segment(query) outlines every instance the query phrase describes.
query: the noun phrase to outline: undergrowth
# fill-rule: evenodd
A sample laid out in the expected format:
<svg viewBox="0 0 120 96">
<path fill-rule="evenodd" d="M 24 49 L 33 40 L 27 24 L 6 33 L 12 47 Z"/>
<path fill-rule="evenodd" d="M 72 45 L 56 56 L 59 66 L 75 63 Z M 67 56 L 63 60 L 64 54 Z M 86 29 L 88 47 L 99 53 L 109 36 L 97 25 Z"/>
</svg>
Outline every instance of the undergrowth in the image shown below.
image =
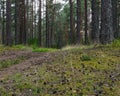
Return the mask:
<svg viewBox="0 0 120 96">
<path fill-rule="evenodd" d="M 19 57 L 15 59 L 5 60 L 0 61 L 0 70 L 4 68 L 10 67 L 10 66 L 18 64 L 26 59 L 26 57 Z"/>
<path fill-rule="evenodd" d="M 112 47 L 119 47 L 120 49 L 120 39 L 116 39 L 118 40 L 114 40 L 110 45 Z"/>
<path fill-rule="evenodd" d="M 119 89 L 120 83 L 120 74 L 119 69 L 120 71 L 120 53 L 119 40 L 115 40 L 115 41 L 107 46 L 101 45 L 103 46 L 97 46 L 97 47 L 93 45 L 89 46 L 75 46 L 71 46 L 64 48 L 60 51 L 51 53 L 49 57 L 49 60 L 44 62 L 44 63 L 39 65 L 33 66 L 23 72 L 17 73 L 0 82 L 1 86 L 0 87 L 0 95 L 5 96 L 20 96 L 18 95 L 25 96 L 120 96 L 120 87 Z M 58 49 L 41 48 L 35 47 L 31 49 L 34 51 L 32 52 L 48 52 L 55 51 Z"/>
<path fill-rule="evenodd" d="M 2 84 L 6 86 L 0 87 L 0 90 L 1 94 L 7 94 L 7 95 L 8 96 L 12 96 L 14 95 L 19 96 L 20 94 L 23 96 L 92 96 L 90 95 L 97 96 L 119 96 L 120 92 L 119 85 L 120 87 L 120 72 L 119 74 L 120 66 L 119 64 L 120 60 L 120 55 L 119 48 L 113 48 L 109 49 L 109 47 L 96 47 L 98 48 L 82 49 L 74 48 L 69 50 L 65 50 L 51 53 L 49 60 L 44 62 L 44 63 L 39 65 L 33 66 L 21 73 L 14 74 L 12 77 L 9 77 L 5 80 L 1 82 L 3 82 Z M 3 96 L 7 96 L 5 95 L 3 95 Z"/>
</svg>

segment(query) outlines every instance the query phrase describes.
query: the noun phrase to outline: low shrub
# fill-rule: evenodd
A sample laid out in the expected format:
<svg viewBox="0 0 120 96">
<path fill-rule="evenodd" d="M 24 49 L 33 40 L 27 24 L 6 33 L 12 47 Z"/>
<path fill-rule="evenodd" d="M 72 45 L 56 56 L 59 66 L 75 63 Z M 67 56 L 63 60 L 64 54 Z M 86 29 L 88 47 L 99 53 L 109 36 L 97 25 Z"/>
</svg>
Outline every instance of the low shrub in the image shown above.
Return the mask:
<svg viewBox="0 0 120 96">
<path fill-rule="evenodd" d="M 117 39 L 115 40 L 111 43 L 112 48 L 113 47 L 120 47 L 120 39 Z"/>
<path fill-rule="evenodd" d="M 83 54 L 80 59 L 83 61 L 90 61 L 91 59 L 91 57 L 89 55 L 85 54 Z"/>
</svg>

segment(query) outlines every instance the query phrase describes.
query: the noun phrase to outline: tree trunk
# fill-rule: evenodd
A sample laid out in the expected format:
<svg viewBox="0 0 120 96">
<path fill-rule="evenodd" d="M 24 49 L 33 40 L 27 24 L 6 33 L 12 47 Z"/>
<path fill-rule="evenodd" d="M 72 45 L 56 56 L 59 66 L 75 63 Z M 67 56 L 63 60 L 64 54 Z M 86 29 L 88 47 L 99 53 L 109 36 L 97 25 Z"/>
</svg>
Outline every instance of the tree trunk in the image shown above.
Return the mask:
<svg viewBox="0 0 120 96">
<path fill-rule="evenodd" d="M 119 34 L 117 28 L 117 2 L 118 4 L 117 0 L 112 0 L 112 11 L 113 23 L 113 28 L 114 36 L 116 39 L 119 38 Z"/>
<path fill-rule="evenodd" d="M 1 37 L 2 39 L 2 33 L 1 35 L 2 31 L 2 13 L 1 15 L 2 11 L 1 13 L 2 5 L 2 1 L 0 1 L 0 44 L 2 40 Z"/>
<path fill-rule="evenodd" d="M 88 38 L 88 21 L 87 12 L 88 12 L 87 9 L 88 8 L 87 4 L 88 6 L 87 2 L 88 4 L 87 0 L 85 0 L 85 44 L 88 44 L 89 43 Z"/>
<path fill-rule="evenodd" d="M 2 7 L 3 12 L 2 13 L 2 44 L 5 44 L 5 1 L 3 0 Z"/>
<path fill-rule="evenodd" d="M 41 25 L 41 21 L 42 23 L 41 18 L 41 0 L 39 0 L 39 16 L 38 29 L 38 42 L 40 47 L 41 45 L 41 27 L 42 29 Z"/>
<path fill-rule="evenodd" d="M 19 14 L 18 16 L 19 8 L 19 0 L 15 0 L 15 44 L 19 44 L 19 38 L 18 40 L 19 36 Z"/>
<path fill-rule="evenodd" d="M 49 13 L 48 15 L 49 11 L 49 2 L 50 1 L 46 0 L 46 47 L 49 47 Z"/>
<path fill-rule="evenodd" d="M 11 26 L 12 22 L 11 24 L 11 0 L 7 0 L 6 3 L 6 44 L 5 45 L 11 46 L 12 44 L 12 39 L 11 41 L 12 37 Z"/>
<path fill-rule="evenodd" d="M 20 21 L 19 19 L 20 23 L 20 27 L 19 40 L 20 44 L 26 44 L 26 16 L 25 5 L 25 1 L 23 0 L 21 0 L 19 8 L 20 14 L 19 12 L 20 16 L 19 17 Z"/>
<path fill-rule="evenodd" d="M 69 39 L 69 44 L 74 44 L 74 23 L 73 10 L 73 0 L 69 0 L 70 8 L 70 26 Z"/>
<path fill-rule="evenodd" d="M 112 4 L 111 0 L 101 0 L 101 28 L 100 37 L 100 41 L 102 44 L 106 44 L 111 43 L 114 39 L 113 24 L 112 9 Z"/>
<path fill-rule="evenodd" d="M 92 7 L 91 5 L 92 13 L 92 25 L 91 38 L 93 43 L 99 43 L 99 14 L 100 16 L 99 11 L 99 7 L 98 0 L 93 0 L 91 1 Z"/>
<path fill-rule="evenodd" d="M 30 12 L 31 10 L 30 21 L 31 19 L 30 25 L 31 23 L 30 28 L 30 34 L 32 40 L 34 38 L 33 27 L 33 10 L 34 12 L 33 5 L 33 0 L 31 0 L 31 8 Z"/>
<path fill-rule="evenodd" d="M 81 0 L 77 0 L 77 26 L 76 39 L 76 43 L 79 44 L 80 44 L 80 41 L 82 37 L 80 35 L 81 27 L 82 23 L 81 16 Z"/>
</svg>

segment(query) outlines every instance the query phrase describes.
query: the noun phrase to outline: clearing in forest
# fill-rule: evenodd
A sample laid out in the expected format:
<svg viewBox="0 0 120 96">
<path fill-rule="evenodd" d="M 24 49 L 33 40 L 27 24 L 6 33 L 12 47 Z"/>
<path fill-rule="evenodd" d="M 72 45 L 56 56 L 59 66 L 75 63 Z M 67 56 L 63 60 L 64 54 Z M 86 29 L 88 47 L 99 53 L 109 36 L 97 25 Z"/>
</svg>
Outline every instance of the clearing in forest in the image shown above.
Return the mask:
<svg viewBox="0 0 120 96">
<path fill-rule="evenodd" d="M 23 50 L 15 49 L 5 50 L 0 52 L 0 96 L 120 96 L 120 64 L 120 48 L 115 48 L 107 47 L 101 46 L 103 47 L 85 49 L 75 48 L 65 50 L 61 50 L 54 52 L 33 52 L 30 50 Z"/>
</svg>

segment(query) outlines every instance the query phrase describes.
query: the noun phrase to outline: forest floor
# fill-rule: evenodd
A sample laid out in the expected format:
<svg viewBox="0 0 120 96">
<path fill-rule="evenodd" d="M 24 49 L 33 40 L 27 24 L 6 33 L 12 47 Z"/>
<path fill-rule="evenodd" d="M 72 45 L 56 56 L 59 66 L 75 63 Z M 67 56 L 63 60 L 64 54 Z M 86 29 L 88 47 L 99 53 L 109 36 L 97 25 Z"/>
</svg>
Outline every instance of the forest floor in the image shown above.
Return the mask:
<svg viewBox="0 0 120 96">
<path fill-rule="evenodd" d="M 101 47 L 96 47 L 84 49 L 78 48 L 65 49 L 51 52 L 34 52 L 29 49 L 22 50 L 18 48 L 0 48 L 0 96 L 120 96 L 120 47 L 113 47 L 103 46 Z"/>
</svg>

